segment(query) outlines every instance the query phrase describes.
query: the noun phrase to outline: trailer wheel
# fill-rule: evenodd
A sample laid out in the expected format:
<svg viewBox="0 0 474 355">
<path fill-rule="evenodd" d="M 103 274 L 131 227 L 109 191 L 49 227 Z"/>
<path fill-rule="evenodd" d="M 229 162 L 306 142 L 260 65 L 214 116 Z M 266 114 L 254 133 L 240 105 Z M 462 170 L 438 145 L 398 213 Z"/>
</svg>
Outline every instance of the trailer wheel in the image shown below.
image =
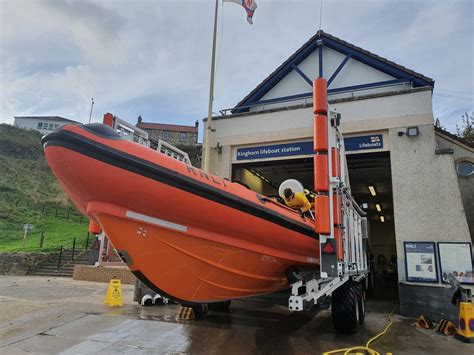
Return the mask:
<svg viewBox="0 0 474 355">
<path fill-rule="evenodd" d="M 361 296 L 360 287 L 356 282 L 349 281 L 332 293 L 332 316 L 334 328 L 339 332 L 344 333 L 355 333 L 361 323 L 361 308 L 360 304 Z"/>
<path fill-rule="evenodd" d="M 358 301 L 359 307 L 359 324 L 361 325 L 364 323 L 365 319 L 365 306 L 364 293 L 362 285 L 359 283 L 357 283 L 358 288 L 359 292 L 359 303 Z"/>
</svg>

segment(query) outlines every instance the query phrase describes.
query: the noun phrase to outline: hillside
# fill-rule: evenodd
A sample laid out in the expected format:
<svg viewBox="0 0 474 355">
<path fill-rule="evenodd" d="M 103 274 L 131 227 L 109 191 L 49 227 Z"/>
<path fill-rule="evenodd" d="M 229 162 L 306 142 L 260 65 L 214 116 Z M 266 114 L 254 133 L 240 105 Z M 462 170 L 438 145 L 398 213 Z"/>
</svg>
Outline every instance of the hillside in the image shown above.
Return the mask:
<svg viewBox="0 0 474 355">
<path fill-rule="evenodd" d="M 87 230 L 87 220 L 79 216 L 72 205 L 68 201 L 67 197 L 54 177 L 45 161 L 40 141 L 42 135 L 38 132 L 26 130 L 0 123 L 0 252 L 26 250 L 31 251 L 40 250 L 44 251 L 55 250 L 62 244 L 71 242 L 74 236 L 84 241 Z M 23 226 L 27 222 L 35 226 L 29 235 L 23 248 Z M 39 249 L 39 238 L 42 231 L 44 235 L 44 247 Z"/>
</svg>

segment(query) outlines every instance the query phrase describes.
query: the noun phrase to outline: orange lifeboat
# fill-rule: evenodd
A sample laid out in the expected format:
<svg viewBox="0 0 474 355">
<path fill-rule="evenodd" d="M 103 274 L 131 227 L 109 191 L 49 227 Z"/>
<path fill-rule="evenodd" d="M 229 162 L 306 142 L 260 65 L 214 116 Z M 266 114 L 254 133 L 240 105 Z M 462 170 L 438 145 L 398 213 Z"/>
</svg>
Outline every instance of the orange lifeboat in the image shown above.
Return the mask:
<svg viewBox="0 0 474 355">
<path fill-rule="evenodd" d="M 163 154 L 122 138 L 110 127 L 100 124 L 67 125 L 43 137 L 45 156 L 53 172 L 77 208 L 100 226 L 135 276 L 158 293 L 184 303 L 213 303 L 274 292 L 290 287 L 284 272 L 294 267 L 315 269 L 319 267 L 319 243 L 313 221 L 286 207 L 242 186 L 183 163 Z"/>
</svg>

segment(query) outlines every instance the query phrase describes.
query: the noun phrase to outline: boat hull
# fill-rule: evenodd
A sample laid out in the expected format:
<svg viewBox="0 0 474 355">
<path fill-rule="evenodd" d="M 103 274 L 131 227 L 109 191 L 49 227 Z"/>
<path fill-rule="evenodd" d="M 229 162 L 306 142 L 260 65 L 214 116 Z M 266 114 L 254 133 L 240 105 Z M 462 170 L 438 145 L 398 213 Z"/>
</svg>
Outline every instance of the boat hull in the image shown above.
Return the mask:
<svg viewBox="0 0 474 355">
<path fill-rule="evenodd" d="M 161 154 L 127 141 L 105 138 L 76 126 L 68 126 L 44 139 L 46 158 L 54 173 L 76 206 L 99 224 L 116 249 L 120 252 L 132 272 L 150 287 L 181 302 L 196 303 L 217 302 L 273 292 L 289 287 L 284 272 L 291 267 L 317 268 L 319 263 L 319 244 L 312 230 L 312 222 L 285 208 L 273 203 L 239 185 L 205 173 Z"/>
</svg>

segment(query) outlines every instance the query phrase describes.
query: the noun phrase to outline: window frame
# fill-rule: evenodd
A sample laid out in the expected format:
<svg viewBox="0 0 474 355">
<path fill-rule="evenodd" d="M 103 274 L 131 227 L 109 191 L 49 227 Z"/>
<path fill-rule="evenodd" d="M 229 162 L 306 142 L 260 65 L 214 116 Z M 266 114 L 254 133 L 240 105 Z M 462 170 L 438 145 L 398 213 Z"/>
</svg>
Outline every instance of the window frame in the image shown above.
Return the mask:
<svg viewBox="0 0 474 355">
<path fill-rule="evenodd" d="M 474 158 L 466 157 L 462 157 L 455 160 L 455 170 L 458 177 L 459 178 L 465 179 L 469 179 L 474 178 Z M 469 175 L 465 175 L 460 173 L 458 168 L 461 163 L 470 163 L 472 166 L 473 167 L 470 174 Z"/>
</svg>

